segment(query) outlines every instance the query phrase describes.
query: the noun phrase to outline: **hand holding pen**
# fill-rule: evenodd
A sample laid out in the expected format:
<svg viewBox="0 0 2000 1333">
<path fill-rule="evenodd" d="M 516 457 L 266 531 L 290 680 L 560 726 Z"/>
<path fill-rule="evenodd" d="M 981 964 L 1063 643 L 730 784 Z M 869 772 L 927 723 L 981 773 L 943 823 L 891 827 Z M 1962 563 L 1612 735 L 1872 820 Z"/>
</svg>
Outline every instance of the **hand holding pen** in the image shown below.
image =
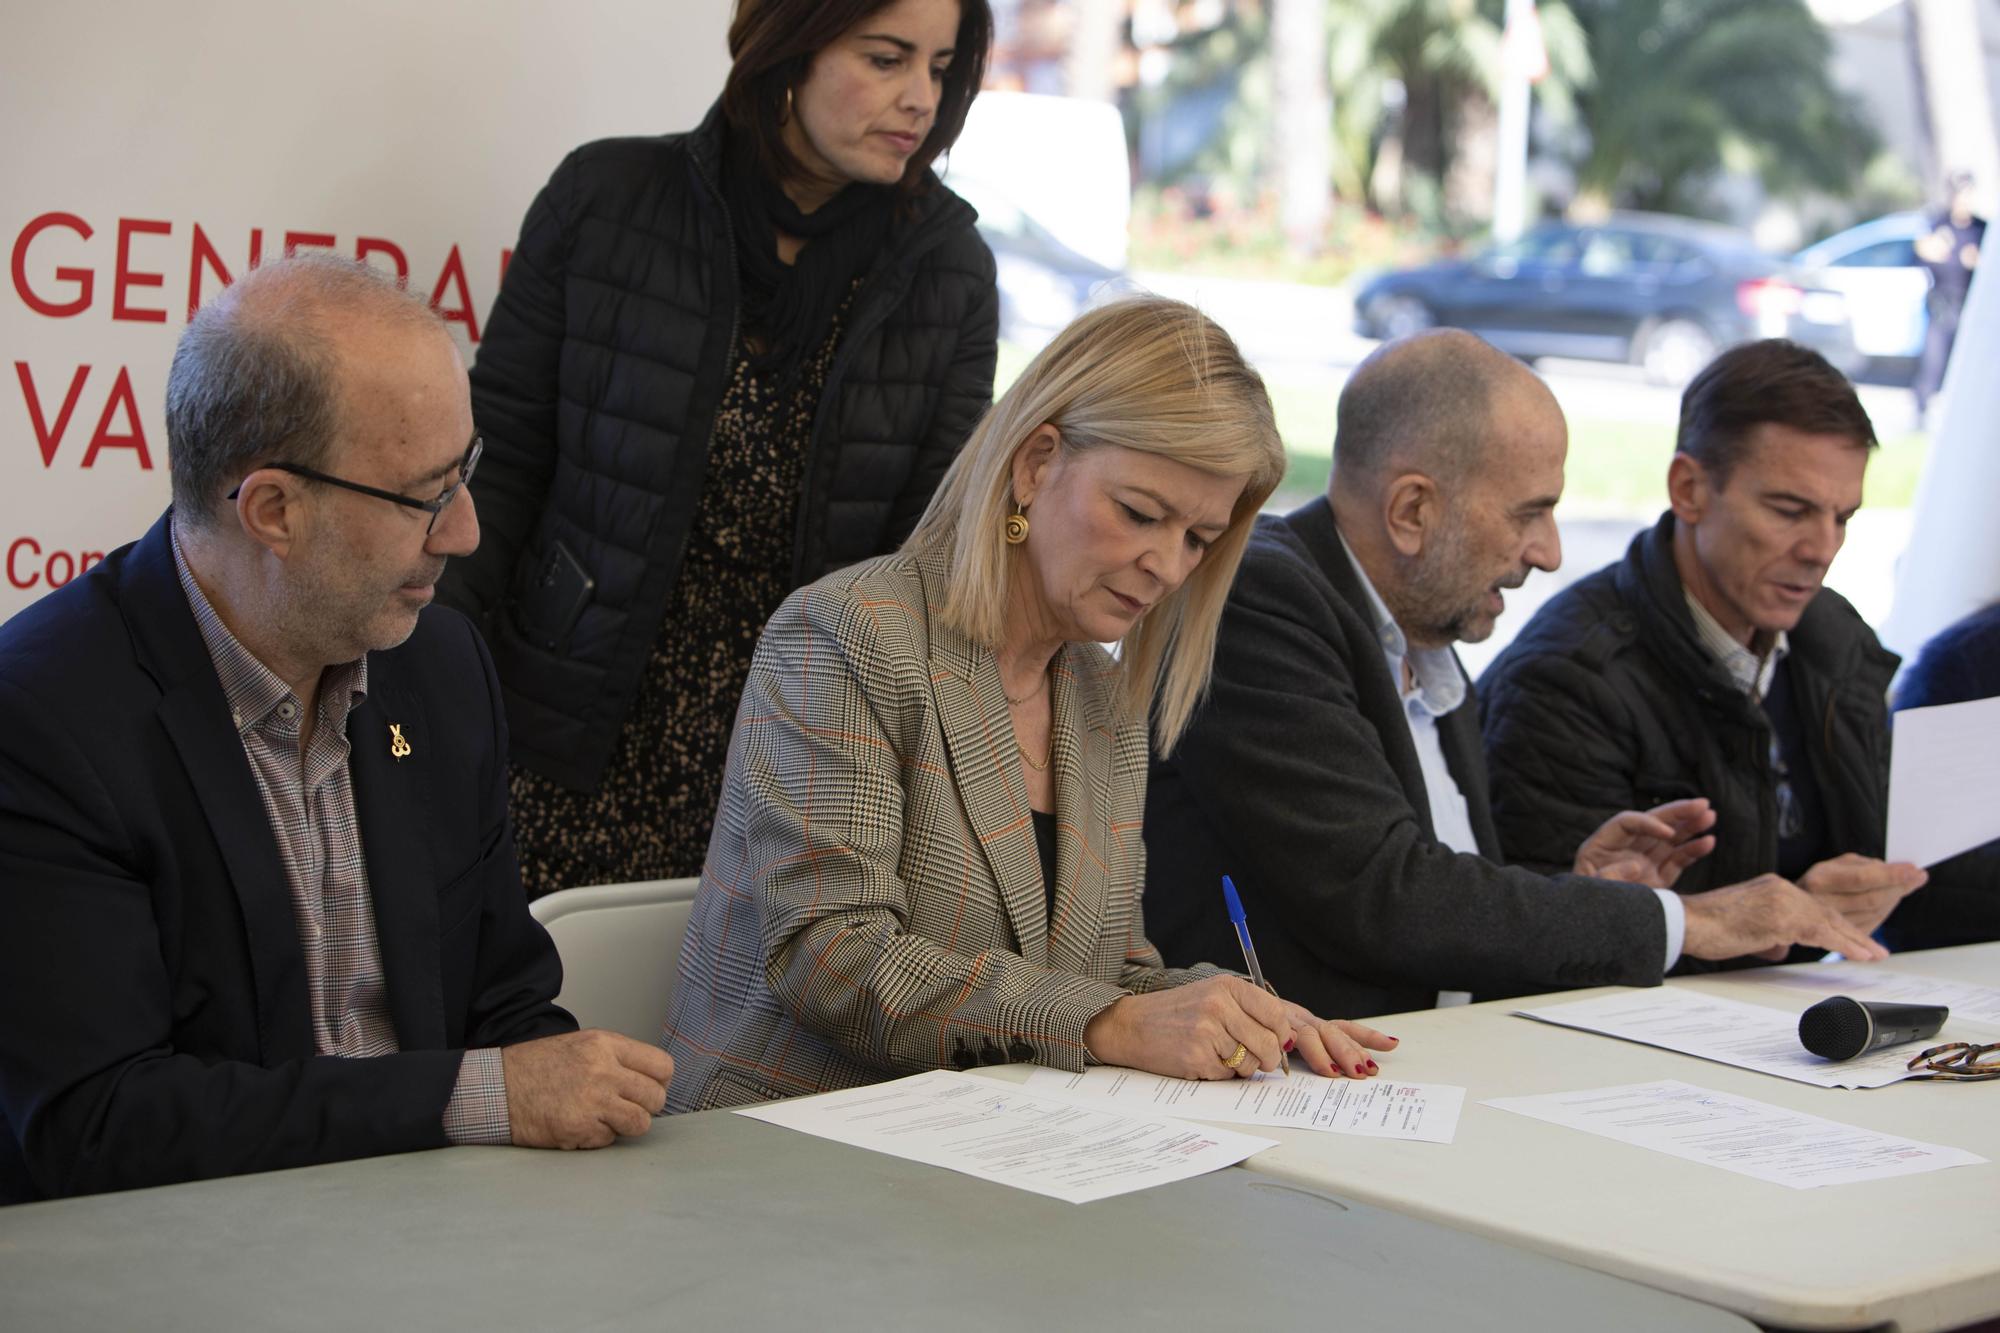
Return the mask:
<svg viewBox="0 0 2000 1333">
<path fill-rule="evenodd" d="M 1343 1029 L 1345 1035 L 1373 1049 L 1386 1050 L 1398 1040 L 1351 1022 L 1326 1023 L 1298 1006 L 1287 1005 L 1295 1014 L 1294 1031 L 1322 1048 L 1318 1054 L 1325 1054 L 1331 1034 L 1319 1031 L 1323 1025 Z M 1243 953 L 1251 983 L 1277 999 L 1277 993 L 1264 974 L 1248 929 L 1246 912 L 1231 877 L 1224 874 L 1222 881 L 1226 909 Z M 1375 1073 L 1379 1068 L 1372 1059 L 1367 1059 L 1356 1072 L 1356 1076 Z M 1287 1057 L 1295 1048 L 1297 1038 L 1288 1038 L 1282 1047 Z M 1289 1058 L 1279 1061 L 1279 1073 L 1289 1077 Z M 1321 1063 L 1313 1058 L 1314 1052 L 1303 1052 L 1311 1066 Z M 1344 1072 L 1329 1058 L 1326 1063 L 1335 1065 L 1335 1072 Z"/>
<path fill-rule="evenodd" d="M 1292 1043 L 1311 1071 L 1324 1076 L 1366 1078 L 1378 1071 L 1367 1052 L 1392 1050 L 1396 1040 L 1361 1024 L 1322 1019 L 1259 988 L 1240 975 L 1223 974 L 1151 991 L 1125 994 L 1096 1015 L 1084 1029 L 1085 1048 L 1097 1062 L 1187 1079 L 1218 1080 L 1253 1077 L 1260 1071 L 1276 1072 L 1286 1060 L 1285 1044 Z"/>
<path fill-rule="evenodd" d="M 1247 925 L 1247 917 L 1236 888 L 1228 874 L 1221 877 L 1226 908 L 1245 959 L 1249 977 L 1253 984 L 1275 997 L 1277 993 L 1265 977 L 1258 959 Z M 1289 1059 L 1280 1062 L 1279 1071 L 1283 1076 L 1289 1077 Z M 1283 1047 L 1287 1055 L 1295 1048 L 1294 1039 L 1287 1039 Z"/>
<path fill-rule="evenodd" d="M 1083 1042 L 1089 1055 L 1098 1062 L 1180 1078 L 1210 1080 L 1254 1077 L 1260 1071 L 1280 1071 L 1294 1047 L 1312 1072 L 1328 1077 L 1367 1078 L 1379 1071 L 1367 1052 L 1392 1050 L 1397 1040 L 1362 1024 L 1319 1018 L 1304 1008 L 1279 998 L 1264 981 L 1232 884 L 1228 887 L 1229 900 L 1254 982 L 1230 973 L 1123 995 L 1097 1013 L 1086 1025 Z"/>
</svg>

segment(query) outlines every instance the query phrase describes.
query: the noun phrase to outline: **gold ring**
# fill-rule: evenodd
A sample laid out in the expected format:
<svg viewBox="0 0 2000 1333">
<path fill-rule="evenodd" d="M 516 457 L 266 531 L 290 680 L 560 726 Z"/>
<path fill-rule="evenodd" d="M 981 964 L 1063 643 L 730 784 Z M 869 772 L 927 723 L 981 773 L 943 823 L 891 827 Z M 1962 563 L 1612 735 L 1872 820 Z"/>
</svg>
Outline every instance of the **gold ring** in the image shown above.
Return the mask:
<svg viewBox="0 0 2000 1333">
<path fill-rule="evenodd" d="M 1241 1066 L 1247 1054 L 1247 1047 L 1239 1041 L 1233 1054 L 1224 1061 L 1225 1067 L 1234 1070 Z"/>
</svg>

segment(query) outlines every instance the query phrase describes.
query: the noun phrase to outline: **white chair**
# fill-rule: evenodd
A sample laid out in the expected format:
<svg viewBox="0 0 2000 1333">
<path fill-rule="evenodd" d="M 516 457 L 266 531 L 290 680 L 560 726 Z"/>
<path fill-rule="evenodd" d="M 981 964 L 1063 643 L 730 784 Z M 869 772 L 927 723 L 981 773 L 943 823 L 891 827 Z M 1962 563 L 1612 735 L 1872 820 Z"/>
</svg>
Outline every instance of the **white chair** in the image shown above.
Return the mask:
<svg viewBox="0 0 2000 1333">
<path fill-rule="evenodd" d="M 658 1042 L 673 999 L 679 950 L 699 882 L 697 878 L 569 888 L 531 901 L 530 912 L 549 932 L 559 952 L 565 976 L 557 1002 L 572 1013 L 583 1028 L 607 1028 L 653 1044 Z"/>
</svg>

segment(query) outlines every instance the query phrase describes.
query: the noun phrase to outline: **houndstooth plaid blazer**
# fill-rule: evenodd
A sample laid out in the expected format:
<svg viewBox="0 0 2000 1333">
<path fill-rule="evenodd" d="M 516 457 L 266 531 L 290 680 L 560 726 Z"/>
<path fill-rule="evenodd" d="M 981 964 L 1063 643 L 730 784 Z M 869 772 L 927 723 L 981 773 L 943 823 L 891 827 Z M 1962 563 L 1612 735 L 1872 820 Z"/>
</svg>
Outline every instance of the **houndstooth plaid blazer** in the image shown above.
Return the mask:
<svg viewBox="0 0 2000 1333">
<path fill-rule="evenodd" d="M 1121 995 L 1184 984 L 1214 969 L 1167 969 L 1141 930 L 1147 733 L 1143 720 L 1116 717 L 1116 664 L 1097 644 L 1068 644 L 1052 672 L 1052 757 L 1058 820 L 1058 882 L 1051 914 L 995 655 L 932 618 L 944 588 L 941 559 L 896 554 L 840 571 L 792 594 L 765 627 L 738 712 L 716 824 L 679 961 L 678 991 L 662 1042 L 677 1063 L 667 1109 L 676 1112 L 749 1103 L 874 1082 L 914 1071 L 1018 1060 L 1081 1069 L 1086 1023 Z"/>
</svg>

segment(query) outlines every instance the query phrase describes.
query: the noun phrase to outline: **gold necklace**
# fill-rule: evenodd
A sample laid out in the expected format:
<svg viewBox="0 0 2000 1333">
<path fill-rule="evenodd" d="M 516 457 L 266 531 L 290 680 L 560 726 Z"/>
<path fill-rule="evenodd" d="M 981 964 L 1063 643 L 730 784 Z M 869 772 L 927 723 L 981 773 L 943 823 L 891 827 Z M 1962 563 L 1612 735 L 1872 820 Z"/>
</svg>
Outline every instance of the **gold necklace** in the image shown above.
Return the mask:
<svg viewBox="0 0 2000 1333">
<path fill-rule="evenodd" d="M 1021 758 L 1030 768 L 1039 773 L 1047 771 L 1052 758 L 1053 736 L 1042 759 L 1038 762 L 1019 742 L 1017 737 L 1016 748 Z M 1018 698 L 1007 694 L 1003 682 L 1003 696 L 1010 706 L 1018 707 L 1036 698 L 1046 690 L 1048 683 L 1048 677 L 1045 671 L 1036 687 L 1025 695 Z"/>
<path fill-rule="evenodd" d="M 1006 694 L 1003 683 L 1003 696 L 1010 705 L 1018 706 L 1032 700 L 1045 690 L 1049 679 L 1044 675 L 1036 687 L 1027 694 L 1018 698 Z"/>
</svg>

